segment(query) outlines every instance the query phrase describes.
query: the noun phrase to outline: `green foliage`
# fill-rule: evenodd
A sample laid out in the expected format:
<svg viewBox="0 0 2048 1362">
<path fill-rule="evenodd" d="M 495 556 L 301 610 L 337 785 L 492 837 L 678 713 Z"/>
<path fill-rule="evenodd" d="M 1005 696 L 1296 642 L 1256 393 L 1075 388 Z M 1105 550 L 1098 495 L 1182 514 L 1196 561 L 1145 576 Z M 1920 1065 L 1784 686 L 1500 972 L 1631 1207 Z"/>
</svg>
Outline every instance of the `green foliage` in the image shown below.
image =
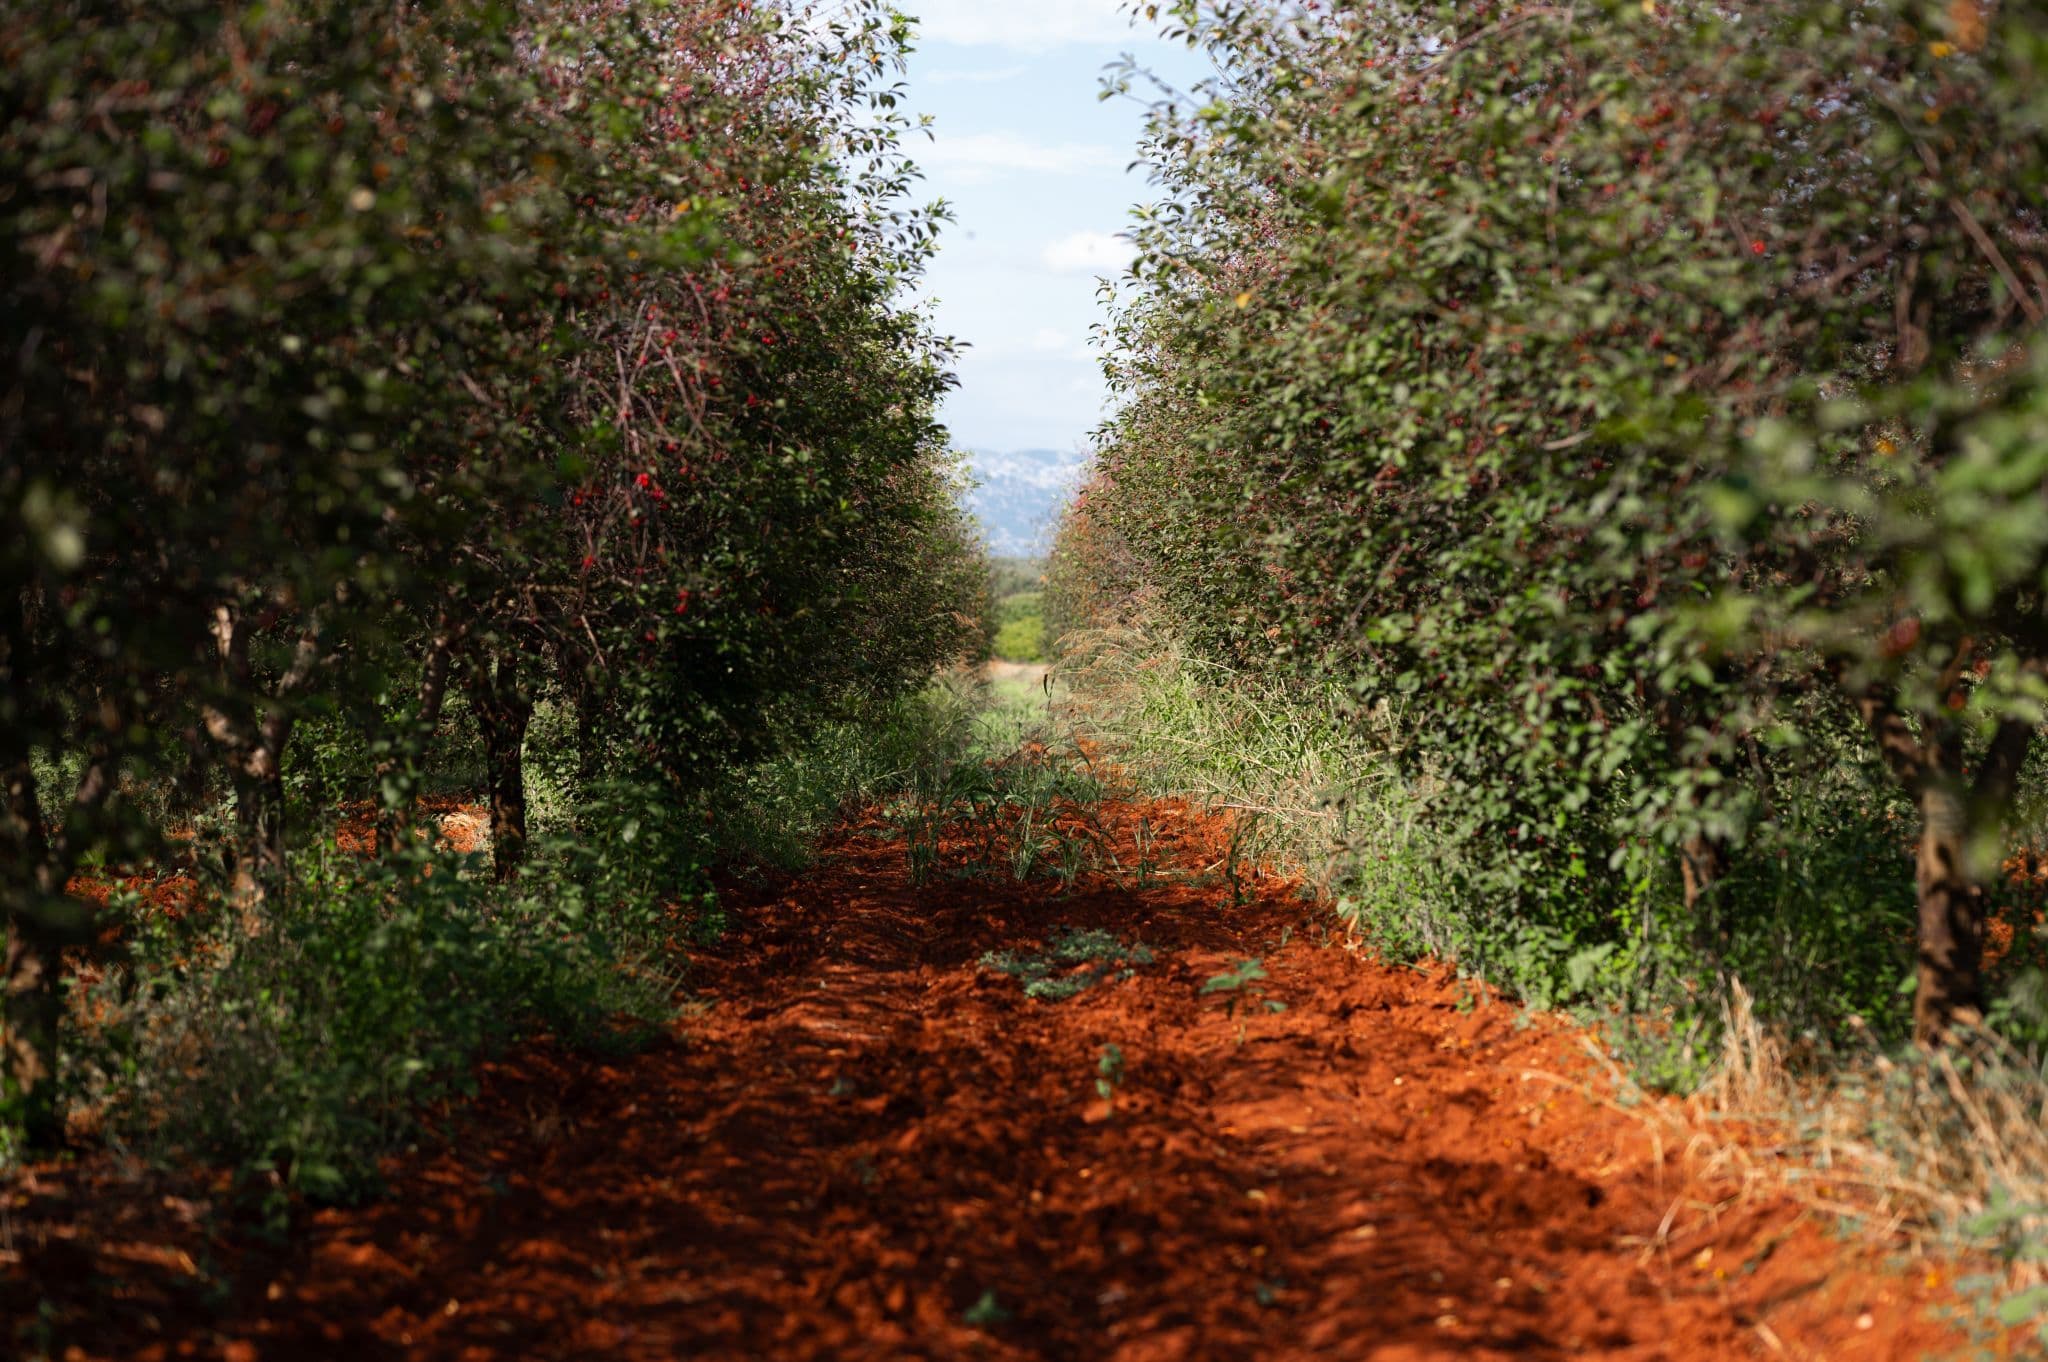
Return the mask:
<svg viewBox="0 0 2048 1362">
<path fill-rule="evenodd" d="M 1659 858 L 1644 856 L 1631 893 L 1592 900 L 1568 877 L 1537 921 L 1473 894 L 1461 848 L 1436 839 L 1430 811 L 1441 787 L 1408 778 L 1388 757 L 1381 728 L 1352 725 L 1341 693 L 1275 681 L 1199 658 L 1170 638 L 1122 630 L 1072 634 L 1060 671 L 1089 744 L 1151 791 L 1198 795 L 1236 812 L 1232 875 L 1246 877 L 1262 866 L 1303 878 L 1320 890 L 1343 921 L 1391 960 L 1443 959 L 1535 1006 L 1575 1009 L 1611 1022 L 1612 1040 L 1647 1082 L 1686 1090 L 1700 1083 L 1719 1056 L 1726 980 L 1739 980 L 1751 994 L 1756 1015 L 1790 1032 L 1818 1037 L 1871 1033 L 1895 1040 L 1910 1023 L 1910 1000 L 1898 987 L 1910 969 L 1914 911 L 1909 851 L 1899 833 L 1909 811 L 1859 759 L 1853 731 L 1836 735 L 1835 757 L 1799 785 L 1774 792 L 1789 808 L 1738 851 L 1710 897 L 1689 914 Z M 2024 894 L 1998 908 L 2008 920 L 2032 920 Z M 1378 722 L 1398 730 L 1401 712 L 1389 710 Z"/>
<path fill-rule="evenodd" d="M 1026 997 L 1047 1002 L 1066 1001 L 1104 983 L 1134 978 L 1138 969 L 1155 962 L 1155 954 L 1142 943 L 1124 944 L 1108 931 L 1064 926 L 1056 928 L 1044 948 L 1033 952 L 992 951 L 984 955 L 979 962 L 982 967 L 1020 980 Z"/>
<path fill-rule="evenodd" d="M 258 938 L 236 942 L 218 930 L 158 928 L 139 942 L 129 969 L 101 980 L 95 991 L 112 1016 L 73 1065 L 78 1080 L 109 1087 L 110 1120 L 127 1140 L 146 1149 L 226 1162 L 276 1212 L 290 1195 L 346 1200 L 376 1189 L 378 1159 L 409 1138 L 418 1108 L 472 1089 L 472 1061 L 523 1037 L 544 1031 L 572 1044 L 621 1042 L 632 1024 L 659 1025 L 670 1011 L 665 984 L 631 971 L 620 935 L 599 927 L 560 884 L 536 880 L 522 894 L 493 889 L 461 858 L 423 852 L 383 862 L 330 855 L 311 861 Z"/>
<path fill-rule="evenodd" d="M 997 631 L 991 649 L 995 657 L 1008 661 L 1029 663 L 1045 661 L 1044 627 L 1042 618 L 1034 610 L 1026 614 L 1017 615 L 1005 621 Z"/>
<path fill-rule="evenodd" d="M 757 766 L 733 770 L 698 803 L 678 806 L 661 783 L 622 777 L 582 788 L 574 805 L 537 818 L 530 860 L 515 884 L 492 885 L 485 858 L 414 846 L 378 860 L 311 850 L 255 940 L 243 941 L 219 919 L 146 917 L 127 964 L 99 978 L 85 1004 L 98 1019 L 70 1060 L 70 1086 L 99 1107 L 124 1140 L 148 1151 L 226 1162 L 275 1215 L 295 1196 L 349 1200 L 375 1191 L 377 1160 L 413 1136 L 418 1109 L 471 1091 L 474 1060 L 540 1033 L 586 1048 L 631 1045 L 669 1020 L 686 945 L 720 930 L 726 920 L 707 878 L 714 862 L 795 867 L 836 813 L 894 792 L 973 742 L 980 696 L 969 687 L 937 686 L 882 707 L 862 723 L 830 727 Z M 549 722 L 534 757 L 541 770 L 564 730 Z"/>
<path fill-rule="evenodd" d="M 1042 603 L 1043 564 L 1035 560 L 998 560 L 993 570 L 991 622 L 995 630 L 990 648 L 994 657 L 1011 662 L 1032 663 L 1046 661 L 1048 650 Z"/>
<path fill-rule="evenodd" d="M 1240 960 L 1237 965 L 1206 980 L 1198 993 L 1204 996 L 1219 992 L 1236 992 L 1257 981 L 1269 977 L 1258 959 Z"/>
<path fill-rule="evenodd" d="M 1849 948 L 1854 965 L 1824 1012 L 1872 1006 L 1895 921 L 1879 920 L 1857 950 L 1846 923 L 1859 893 L 1885 915 L 1899 911 L 1902 860 L 1880 855 L 1839 893 L 1771 860 L 1849 866 L 1861 852 L 1927 831 L 1915 1018 L 1923 1040 L 1983 1002 L 1973 957 L 2044 697 L 2048 520 L 2037 493 L 2048 259 L 2037 213 L 2048 170 L 2042 7 L 1859 0 L 1547 8 L 1367 0 L 1310 8 L 1184 0 L 1168 21 L 1220 74 L 1157 104 L 1144 148 L 1165 197 L 1137 215 L 1137 266 L 1116 299 L 1109 375 L 1126 399 L 1100 434 L 1095 473 L 1067 515 L 1046 588 L 1055 631 L 1168 621 L 1197 657 L 1274 686 L 1339 691 L 1338 721 L 1373 741 L 1420 808 L 1431 915 L 1409 931 L 1544 998 L 1584 996 L 1617 972 L 1668 999 L 1668 973 L 1770 968 L 1784 941 L 1752 927 L 1793 906 L 1799 954 Z M 1809 808 L 1857 731 L 1851 764 L 1868 782 Z"/>
<path fill-rule="evenodd" d="M 1240 1006 L 1248 1002 L 1256 1004 L 1260 1010 L 1270 1013 L 1286 1011 L 1285 1003 L 1265 997 L 1262 982 L 1270 978 L 1259 959 L 1243 959 L 1231 968 L 1208 978 L 1199 990 L 1199 997 L 1220 993 L 1226 995 L 1226 1015 L 1235 1016 Z"/>
<path fill-rule="evenodd" d="M 720 920 L 706 874 L 712 855 L 702 820 L 676 801 L 662 782 L 628 768 L 622 775 L 589 784 L 580 790 L 574 827 L 534 839 L 533 872 L 521 880 L 552 896 L 552 910 L 571 921 L 592 920 L 611 938 L 645 943 L 656 949 L 678 936 L 713 929 Z"/>
<path fill-rule="evenodd" d="M 777 776 L 769 764 L 888 712 L 985 637 L 988 567 L 958 499 L 962 476 L 935 415 L 952 350 L 904 296 L 930 252 L 941 210 L 912 207 L 899 98 L 907 27 L 875 0 L 858 0 L 813 23 L 785 4 L 456 3 L 380 11 L 323 0 L 245 6 L 119 1 L 15 8 L 0 19 L 0 334 L 0 449 L 37 451 L 0 464 L 0 913 L 10 933 L 0 1120 L 47 1144 L 62 1131 L 53 1091 L 63 953 L 135 923 L 91 913 L 67 888 L 80 867 L 189 870 L 237 923 L 221 988 L 258 993 L 282 923 L 338 963 L 368 919 L 333 907 L 356 899 L 289 863 L 326 843 L 335 811 L 372 812 L 377 856 L 404 865 L 423 789 L 489 789 L 495 879 L 548 886 L 551 913 L 617 941 L 657 942 L 708 924 L 701 888 L 717 842 L 800 841 L 806 789 L 848 788 L 837 771 Z M 453 897 L 421 922 L 489 924 L 498 906 Z M 429 1067 L 485 1039 L 459 1018 L 419 1020 L 453 1037 Z M 430 947 L 488 973 L 496 945 Z M 528 740 L 539 818 L 527 827 Z"/>
<path fill-rule="evenodd" d="M 1980 1349 L 1979 1356 L 1989 1358 L 1997 1355 L 1996 1345 L 2011 1338 L 2010 1331 L 2025 1328 L 2039 1344 L 2048 1345 L 2048 1287 L 2037 1280 L 2041 1267 L 2048 1264 L 2048 1240 L 2042 1237 L 2043 1226 L 2048 1223 L 2048 1207 L 2015 1202 L 2010 1194 L 2000 1191 L 1985 1210 L 1970 1219 L 1964 1230 L 1975 1240 L 1994 1244 L 2006 1272 L 2002 1275 L 1983 1274 L 1959 1280 L 1957 1285 L 1972 1310 L 1957 1315 Z M 2029 1285 L 2013 1289 L 2013 1270 L 2026 1271 Z"/>
<path fill-rule="evenodd" d="M 717 857 L 743 865 L 795 869 L 808 862 L 815 840 L 835 819 L 855 809 L 884 804 L 933 781 L 936 773 L 962 762 L 977 746 L 986 716 L 983 696 L 965 684 L 938 682 L 917 693 L 878 704 L 860 717 L 822 728 L 765 761 L 730 772 L 704 794 L 705 837 Z"/>
<path fill-rule="evenodd" d="M 1096 1068 L 1096 1092 L 1105 1103 L 1113 1103 L 1117 1092 L 1125 1080 L 1126 1072 L 1125 1058 L 1120 1046 L 1112 1043 L 1102 1047 Z"/>
</svg>

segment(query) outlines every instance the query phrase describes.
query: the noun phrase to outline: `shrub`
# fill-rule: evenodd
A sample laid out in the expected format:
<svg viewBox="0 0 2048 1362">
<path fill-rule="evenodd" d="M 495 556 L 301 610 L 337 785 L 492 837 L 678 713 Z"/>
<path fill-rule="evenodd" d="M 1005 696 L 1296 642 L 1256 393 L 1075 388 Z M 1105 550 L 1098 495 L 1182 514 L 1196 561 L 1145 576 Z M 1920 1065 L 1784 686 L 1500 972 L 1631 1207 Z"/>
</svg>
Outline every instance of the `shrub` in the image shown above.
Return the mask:
<svg viewBox="0 0 2048 1362">
<path fill-rule="evenodd" d="M 608 1043 L 667 1018 L 669 1003 L 662 980 L 635 974 L 626 936 L 599 923 L 576 896 L 552 892 L 516 895 L 492 888 L 471 859 L 422 851 L 407 857 L 368 861 L 338 853 L 303 860 L 298 879 L 257 936 L 245 940 L 234 930 L 151 931 L 136 950 L 131 971 L 109 975 L 95 989 L 105 1017 L 73 1068 L 78 1081 L 103 1089 L 113 1130 L 143 1149 L 225 1162 L 277 1213 L 294 1193 L 328 1200 L 352 1198 L 376 1189 L 378 1160 L 412 1136 L 420 1108 L 473 1089 L 473 1060 L 542 1031 L 572 1043 Z"/>
</svg>

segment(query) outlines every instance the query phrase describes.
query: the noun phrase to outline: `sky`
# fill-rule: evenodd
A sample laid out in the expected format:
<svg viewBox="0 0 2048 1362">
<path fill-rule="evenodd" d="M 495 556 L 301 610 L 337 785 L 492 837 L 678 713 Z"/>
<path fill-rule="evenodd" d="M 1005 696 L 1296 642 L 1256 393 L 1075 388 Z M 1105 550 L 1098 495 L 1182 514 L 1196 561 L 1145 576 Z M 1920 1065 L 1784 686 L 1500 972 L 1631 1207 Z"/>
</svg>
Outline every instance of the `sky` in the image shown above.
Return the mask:
<svg viewBox="0 0 2048 1362">
<path fill-rule="evenodd" d="M 1130 256 L 1125 232 L 1131 205 L 1154 197 L 1142 168 L 1127 169 L 1135 157 L 1145 109 L 1133 99 L 1098 100 L 1104 69 L 1127 53 L 1186 89 L 1198 75 L 1197 57 L 1130 23 L 1114 0 L 901 0 L 900 8 L 921 20 L 908 77 L 909 111 L 933 116 L 932 141 L 916 133 L 905 148 L 924 174 L 921 198 L 945 198 L 954 211 L 921 292 L 935 305 L 938 329 L 967 344 L 943 416 L 959 448 L 1080 450 L 1103 413 L 1107 395 L 1090 343 L 1090 326 L 1103 319 L 1097 279 L 1120 275 Z"/>
</svg>

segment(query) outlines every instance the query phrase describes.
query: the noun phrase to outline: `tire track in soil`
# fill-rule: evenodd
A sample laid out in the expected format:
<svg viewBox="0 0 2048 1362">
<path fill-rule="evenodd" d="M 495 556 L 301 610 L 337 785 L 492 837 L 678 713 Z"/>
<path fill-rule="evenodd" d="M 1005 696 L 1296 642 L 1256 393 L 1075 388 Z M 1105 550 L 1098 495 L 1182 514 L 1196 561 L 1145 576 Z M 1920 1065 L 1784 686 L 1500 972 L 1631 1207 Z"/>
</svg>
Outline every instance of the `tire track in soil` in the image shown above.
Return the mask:
<svg viewBox="0 0 2048 1362">
<path fill-rule="evenodd" d="M 482 1093 L 441 1148 L 392 1165 L 392 1196 L 372 1207 L 318 1212 L 287 1259 L 252 1259 L 226 1317 L 115 1312 L 80 1355 L 128 1358 L 676 1359 L 1527 1359 L 1916 1358 L 1950 1355 L 1955 1341 L 1927 1319 L 1933 1289 L 1827 1239 L 1792 1206 L 1755 1199 L 1706 1215 L 1724 1193 L 1659 1160 L 1642 1122 L 1578 1095 L 1585 1051 L 1570 1027 L 1495 1004 L 1468 1005 L 1447 977 L 1391 968 L 1321 938 L 1328 916 L 1270 880 L 1248 905 L 1185 879 L 1130 893 L 1098 878 L 1075 886 L 908 879 L 902 847 L 870 826 L 845 828 L 801 878 L 729 893 L 738 927 L 693 969 L 701 1007 L 669 1045 L 609 1063 L 536 1045 L 485 1068 Z M 1055 925 L 1103 928 L 1157 950 L 1157 963 L 1061 1004 L 1026 1001 L 1014 980 L 976 968 L 984 950 L 1040 942 Z M 1111 822 L 1148 817 L 1167 865 L 1213 865 L 1226 830 L 1181 805 L 1113 809 Z M 1248 956 L 1263 960 L 1278 1013 L 1200 995 L 1203 980 Z M 1109 1043 L 1121 1048 L 1127 1071 L 1112 1111 L 1094 1093 L 1097 1059 Z M 1640 1246 L 1676 1204 L 1674 1233 L 1656 1252 Z"/>
</svg>

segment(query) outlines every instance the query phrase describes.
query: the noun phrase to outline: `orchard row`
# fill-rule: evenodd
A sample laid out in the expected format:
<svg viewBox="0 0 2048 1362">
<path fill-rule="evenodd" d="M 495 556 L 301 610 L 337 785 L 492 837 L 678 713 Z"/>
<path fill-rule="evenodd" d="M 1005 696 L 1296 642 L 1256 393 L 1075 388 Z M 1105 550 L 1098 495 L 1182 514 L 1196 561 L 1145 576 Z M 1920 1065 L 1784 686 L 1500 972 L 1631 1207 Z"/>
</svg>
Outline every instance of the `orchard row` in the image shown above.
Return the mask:
<svg viewBox="0 0 2048 1362">
<path fill-rule="evenodd" d="M 16 6 L 0 26 L 0 828 L 0 909 L 7 919 L 5 1115 L 41 1140 L 53 1135 L 62 960 L 107 927 L 70 888 L 80 868 L 147 866 L 218 821 L 225 898 L 253 935 L 289 888 L 286 782 L 314 729 L 346 781 L 332 797 L 373 803 L 386 851 L 409 841 L 421 773 L 451 695 L 474 717 L 490 776 L 496 875 L 516 876 L 527 844 L 522 755 L 537 700 L 572 712 L 581 776 L 592 782 L 630 771 L 674 799 L 808 726 L 918 684 L 977 631 L 986 576 L 933 410 L 946 382 L 947 347 L 897 299 L 930 250 L 933 218 L 906 206 L 895 89 L 906 33 L 879 5 L 854 2 L 808 28 L 734 0 L 559 0 L 382 7 L 318 0 L 256 6 L 138 2 Z"/>
<path fill-rule="evenodd" d="M 1109 335 L 1124 403 L 1061 539 L 1053 589 L 1067 626 L 1135 616 L 1250 674 L 1335 688 L 1344 725 L 1384 747 L 1423 806 L 1433 853 L 1365 910 L 1389 927 L 1449 904 L 1459 953 L 1518 983 L 1585 998 L 1605 980 L 1643 1002 L 1698 1003 L 1713 976 L 1799 968 L 1788 987 L 1884 1026 L 1893 997 L 1909 996 L 1923 1042 L 2003 1006 L 1986 979 L 1985 934 L 2010 889 L 2005 863 L 2038 823 L 2048 630 L 2048 10 L 2036 0 L 1668 0 L 1567 5 L 1361 0 L 1295 6 L 1193 0 L 1170 7 L 1176 31 L 1215 58 L 1218 79 L 1158 104 L 1147 146 L 1165 197 L 1139 221 L 1139 260 Z"/>
</svg>

